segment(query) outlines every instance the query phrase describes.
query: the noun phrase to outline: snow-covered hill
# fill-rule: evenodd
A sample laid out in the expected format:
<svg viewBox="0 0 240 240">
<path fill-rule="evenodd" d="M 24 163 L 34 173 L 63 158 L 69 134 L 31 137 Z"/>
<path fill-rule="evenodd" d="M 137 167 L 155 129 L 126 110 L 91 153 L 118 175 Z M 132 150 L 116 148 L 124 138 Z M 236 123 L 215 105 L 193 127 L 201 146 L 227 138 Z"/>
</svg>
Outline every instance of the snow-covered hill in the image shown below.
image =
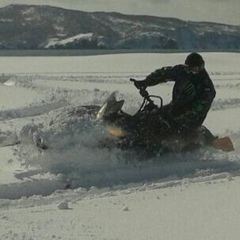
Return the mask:
<svg viewBox="0 0 240 240">
<path fill-rule="evenodd" d="M 69 10 L 48 6 L 26 5 L 11 5 L 0 9 L 0 49 L 44 49 L 44 48 L 79 49 L 171 49 L 239 49 L 240 30 L 239 26 L 235 26 L 206 22 L 190 22 L 172 18 L 164 18 L 149 16 L 126 15 L 118 13 L 95 12 L 91 13 L 87 12 Z"/>
<path fill-rule="evenodd" d="M 228 153 L 210 149 L 182 154 L 170 154 L 141 161 L 137 157 L 116 150 L 96 149 L 94 145 L 101 131 L 87 132 L 86 122 L 78 122 L 70 115 L 79 105 L 94 104 L 101 104 L 111 92 L 117 90 L 118 99 L 125 99 L 124 110 L 133 114 L 141 103 L 141 98 L 128 78 L 142 79 L 149 73 L 162 66 L 178 64 L 184 61 L 187 53 L 177 54 L 123 54 L 75 57 L 0 57 L 0 64 L 5 74 L 0 76 L 0 146 L 0 210 L 0 239 L 23 240 L 53 239 L 76 240 L 105 239 L 132 240 L 161 239 L 184 240 L 223 240 L 227 239 L 238 240 L 240 234 L 238 225 L 240 213 L 239 203 L 240 193 L 239 189 L 240 151 L 240 101 L 239 97 L 240 75 L 239 65 L 240 55 L 235 53 L 202 53 L 206 63 L 206 67 L 216 87 L 217 93 L 213 106 L 204 124 L 215 134 L 221 136 L 230 135 L 236 150 Z M 162 95 L 165 103 L 170 101 L 172 84 L 166 83 L 149 89 L 150 93 Z M 48 151 L 40 152 L 33 143 L 35 134 L 43 135 L 51 147 Z M 14 146 L 6 146 L 17 139 L 21 137 L 22 143 Z M 60 127 L 70 122 L 65 131 L 59 131 Z"/>
</svg>

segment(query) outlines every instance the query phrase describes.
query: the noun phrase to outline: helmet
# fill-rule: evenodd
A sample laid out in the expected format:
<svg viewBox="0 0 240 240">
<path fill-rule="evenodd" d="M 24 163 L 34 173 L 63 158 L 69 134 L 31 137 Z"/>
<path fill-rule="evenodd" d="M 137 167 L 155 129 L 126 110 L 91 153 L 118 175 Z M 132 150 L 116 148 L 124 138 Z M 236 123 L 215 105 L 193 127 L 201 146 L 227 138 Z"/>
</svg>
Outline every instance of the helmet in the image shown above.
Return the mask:
<svg viewBox="0 0 240 240">
<path fill-rule="evenodd" d="M 204 68 L 204 63 L 205 63 L 201 55 L 197 53 L 193 52 L 194 53 L 189 54 L 186 59 L 185 62 L 186 65 L 190 67 L 200 67 Z"/>
</svg>

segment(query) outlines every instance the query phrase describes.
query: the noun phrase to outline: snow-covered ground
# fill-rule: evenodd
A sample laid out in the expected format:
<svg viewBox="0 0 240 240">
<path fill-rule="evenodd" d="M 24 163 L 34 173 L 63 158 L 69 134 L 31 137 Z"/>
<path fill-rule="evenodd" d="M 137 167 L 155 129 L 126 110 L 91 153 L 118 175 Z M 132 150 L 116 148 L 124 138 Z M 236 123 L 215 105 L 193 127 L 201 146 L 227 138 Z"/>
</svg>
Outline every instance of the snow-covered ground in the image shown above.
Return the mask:
<svg viewBox="0 0 240 240">
<path fill-rule="evenodd" d="M 0 57 L 0 212 L 0 239 L 33 240 L 37 239 L 92 240 L 157 240 L 161 239 L 182 240 L 238 240 L 240 236 L 240 229 L 238 225 L 240 220 L 240 171 L 240 55 L 236 53 L 202 53 L 206 63 L 206 67 L 216 87 L 217 95 L 207 118 L 204 123 L 217 136 L 231 136 L 236 151 L 227 153 L 212 149 L 205 149 L 190 153 L 159 156 L 141 162 L 138 157 L 115 149 L 109 150 L 96 148 L 95 144 L 102 132 L 89 130 L 87 121 L 79 121 L 69 115 L 83 105 L 101 105 L 111 92 L 116 91 L 118 99 L 125 99 L 124 110 L 133 114 L 141 104 L 141 98 L 129 78 L 142 79 L 152 71 L 162 66 L 173 65 L 184 62 L 187 53 L 146 54 L 124 54 L 70 57 Z M 163 97 L 166 104 L 171 98 L 172 82 L 149 88 L 150 93 L 159 94 Z M 38 135 L 42 136 L 51 148 L 41 153 L 32 142 Z M 14 146 L 9 146 L 13 142 L 17 142 L 20 137 L 22 142 Z M 67 183 L 71 189 L 65 190 Z"/>
</svg>

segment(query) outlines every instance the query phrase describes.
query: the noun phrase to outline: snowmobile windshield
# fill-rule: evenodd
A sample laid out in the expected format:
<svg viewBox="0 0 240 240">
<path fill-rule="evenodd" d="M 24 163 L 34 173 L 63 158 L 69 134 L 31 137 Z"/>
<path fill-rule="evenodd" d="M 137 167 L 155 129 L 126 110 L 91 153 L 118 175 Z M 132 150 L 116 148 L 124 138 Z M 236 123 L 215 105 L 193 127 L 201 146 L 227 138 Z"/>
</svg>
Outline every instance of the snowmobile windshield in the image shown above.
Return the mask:
<svg viewBox="0 0 240 240">
<path fill-rule="evenodd" d="M 116 92 L 113 92 L 106 100 L 98 112 L 96 118 L 96 120 L 100 120 L 104 118 L 106 118 L 120 111 L 124 103 L 124 100 L 117 101 L 116 98 Z"/>
</svg>

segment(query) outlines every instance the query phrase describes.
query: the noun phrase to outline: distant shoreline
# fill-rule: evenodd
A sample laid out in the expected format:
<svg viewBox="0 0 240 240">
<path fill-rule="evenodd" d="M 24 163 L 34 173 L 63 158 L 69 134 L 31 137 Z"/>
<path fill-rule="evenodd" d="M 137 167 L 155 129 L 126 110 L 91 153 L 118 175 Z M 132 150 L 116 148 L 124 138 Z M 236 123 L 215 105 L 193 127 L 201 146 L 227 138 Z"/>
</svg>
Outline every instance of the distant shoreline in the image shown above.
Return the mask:
<svg viewBox="0 0 240 240">
<path fill-rule="evenodd" d="M 78 50 L 55 50 L 49 49 L 45 50 L 40 49 L 38 50 L 0 50 L 0 57 L 15 56 L 23 56 L 21 57 L 28 56 L 81 56 L 102 55 L 116 54 L 133 53 L 181 53 L 197 51 L 198 52 L 232 52 L 239 53 L 239 49 L 220 49 L 222 50 L 216 49 L 188 49 L 180 50 L 172 49 L 174 50 L 154 49 L 119 49 L 105 50 L 107 49 L 82 50 L 76 49 Z"/>
</svg>

